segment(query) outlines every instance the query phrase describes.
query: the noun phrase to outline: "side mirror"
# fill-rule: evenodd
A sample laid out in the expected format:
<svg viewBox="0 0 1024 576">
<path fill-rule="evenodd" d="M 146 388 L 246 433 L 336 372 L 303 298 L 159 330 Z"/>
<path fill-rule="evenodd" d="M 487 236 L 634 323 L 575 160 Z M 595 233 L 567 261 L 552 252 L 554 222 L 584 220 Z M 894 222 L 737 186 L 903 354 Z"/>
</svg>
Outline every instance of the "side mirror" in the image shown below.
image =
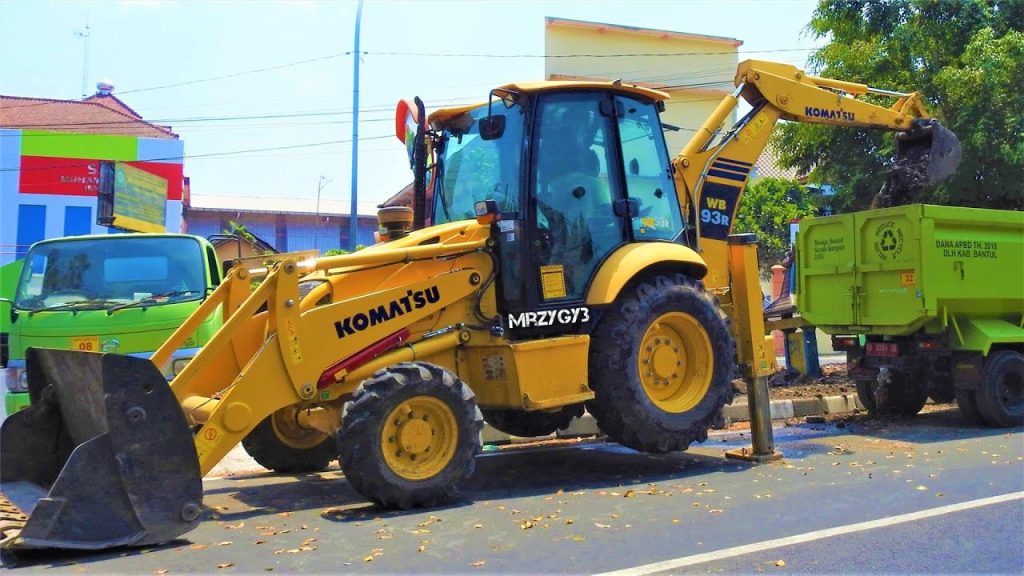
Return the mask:
<svg viewBox="0 0 1024 576">
<path fill-rule="evenodd" d="M 503 115 L 492 115 L 481 119 L 479 122 L 479 132 L 482 139 L 486 141 L 500 138 L 504 132 L 506 124 L 506 117 Z"/>
</svg>

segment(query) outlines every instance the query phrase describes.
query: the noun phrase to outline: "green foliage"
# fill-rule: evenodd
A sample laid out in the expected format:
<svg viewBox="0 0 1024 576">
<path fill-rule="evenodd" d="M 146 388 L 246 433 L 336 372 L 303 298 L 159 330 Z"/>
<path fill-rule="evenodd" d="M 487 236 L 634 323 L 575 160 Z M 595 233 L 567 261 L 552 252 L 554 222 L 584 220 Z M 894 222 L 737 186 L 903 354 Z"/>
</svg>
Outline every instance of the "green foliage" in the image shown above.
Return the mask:
<svg viewBox="0 0 1024 576">
<path fill-rule="evenodd" d="M 762 267 L 767 268 L 783 259 L 789 249 L 790 225 L 791 220 L 814 215 L 816 208 L 809 190 L 795 181 L 779 178 L 763 178 L 748 186 L 741 201 L 733 233 L 757 233 L 759 242 L 759 261 Z"/>
<path fill-rule="evenodd" d="M 984 207 L 1024 209 L 1024 91 L 1020 87 L 1024 72 L 1024 2 L 1017 0 L 821 0 L 807 29 L 830 42 L 810 58 L 811 69 L 819 76 L 864 83 L 874 87 L 906 92 L 919 91 L 926 97 L 929 111 L 960 138 L 964 158 L 956 175 L 912 201 Z M 839 191 L 832 205 L 837 212 L 866 208 L 880 188 L 895 147 L 892 133 L 881 131 L 792 123 L 781 126 L 774 137 L 781 165 L 808 172 L 812 181 L 832 183 Z M 868 96 L 871 101 L 889 107 L 893 102 L 892 98 Z"/>
<path fill-rule="evenodd" d="M 338 248 L 340 249 L 332 249 L 326 250 L 323 254 L 323 256 L 335 256 L 348 254 L 351 253 L 347 250 Z M 360 245 L 355 246 L 355 251 L 358 251 L 364 249 L 366 245 Z"/>
</svg>

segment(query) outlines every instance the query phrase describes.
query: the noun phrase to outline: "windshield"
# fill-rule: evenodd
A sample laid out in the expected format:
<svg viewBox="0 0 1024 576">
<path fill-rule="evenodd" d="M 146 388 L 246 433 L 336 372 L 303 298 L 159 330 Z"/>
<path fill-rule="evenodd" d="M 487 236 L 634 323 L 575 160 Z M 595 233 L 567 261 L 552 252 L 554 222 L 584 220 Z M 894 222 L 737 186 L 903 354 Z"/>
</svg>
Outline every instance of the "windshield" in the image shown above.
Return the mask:
<svg viewBox="0 0 1024 576">
<path fill-rule="evenodd" d="M 515 105 L 506 109 L 499 104 L 491 107 L 492 114 L 506 116 L 505 131 L 499 139 L 483 140 L 479 134 L 479 120 L 487 116 L 488 106 L 484 105 L 449 121 L 444 133 L 445 142 L 438 163 L 441 175 L 435 185 L 433 209 L 433 222 L 437 224 L 475 218 L 474 202 L 490 199 L 496 200 L 502 212 L 517 212 L 519 204 L 519 181 L 523 140 L 523 116 L 521 106 Z"/>
<path fill-rule="evenodd" d="M 206 292 L 205 266 L 199 242 L 192 238 L 110 236 L 103 238 L 42 243 L 32 248 L 26 256 L 15 296 L 15 306 L 23 310 L 108 308 L 143 301 L 149 306 L 201 298 Z"/>
</svg>

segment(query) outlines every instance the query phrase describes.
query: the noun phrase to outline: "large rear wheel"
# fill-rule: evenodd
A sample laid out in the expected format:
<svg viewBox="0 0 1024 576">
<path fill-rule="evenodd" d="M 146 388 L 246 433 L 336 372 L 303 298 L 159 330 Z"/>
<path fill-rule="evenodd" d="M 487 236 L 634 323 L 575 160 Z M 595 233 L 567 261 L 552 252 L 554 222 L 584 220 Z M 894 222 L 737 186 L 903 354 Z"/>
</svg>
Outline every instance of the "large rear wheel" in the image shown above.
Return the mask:
<svg viewBox="0 0 1024 576">
<path fill-rule="evenodd" d="M 985 422 L 993 426 L 1006 427 L 1024 425 L 1024 354 L 1009 350 L 991 352 L 986 359 L 984 369 L 984 380 L 976 395 L 978 409 Z"/>
<path fill-rule="evenodd" d="M 337 456 L 337 446 L 333 436 L 317 430 L 304 427 L 297 422 L 297 415 L 300 409 L 299 404 L 280 409 L 265 419 L 242 440 L 244 450 L 263 467 L 282 473 L 294 473 L 319 471 L 325 469 Z"/>
<path fill-rule="evenodd" d="M 730 400 L 735 351 L 734 340 L 715 302 L 699 282 L 680 274 L 655 276 L 624 290 L 611 306 L 593 333 L 589 365 L 591 386 L 596 398 L 586 404 L 599 426 L 611 439 L 633 449 L 655 453 L 684 450 L 694 441 L 703 441 L 723 406 Z"/>
<path fill-rule="evenodd" d="M 481 449 L 480 432 L 484 423 L 471 389 L 450 372 L 433 364 L 414 362 L 399 364 L 379 371 L 360 385 L 344 409 L 339 439 L 341 468 L 352 486 L 365 497 L 383 507 L 404 509 L 437 505 L 455 498 L 459 485 L 471 475 L 475 464 L 474 459 Z"/>
</svg>

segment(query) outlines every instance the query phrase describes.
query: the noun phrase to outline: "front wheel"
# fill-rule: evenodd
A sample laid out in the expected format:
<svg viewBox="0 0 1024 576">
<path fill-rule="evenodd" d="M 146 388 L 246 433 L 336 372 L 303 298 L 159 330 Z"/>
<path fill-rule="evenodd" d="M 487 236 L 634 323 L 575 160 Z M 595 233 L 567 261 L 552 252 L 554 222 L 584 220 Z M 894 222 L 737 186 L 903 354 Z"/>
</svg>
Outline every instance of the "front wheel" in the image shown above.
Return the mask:
<svg viewBox="0 0 1024 576">
<path fill-rule="evenodd" d="M 342 471 L 353 487 L 366 498 L 383 507 L 404 509 L 438 505 L 455 498 L 459 485 L 471 475 L 475 465 L 475 456 L 480 452 L 483 418 L 471 390 L 454 374 L 438 366 L 422 362 L 399 363 L 379 371 L 360 385 L 344 408 L 339 436 L 340 459 Z"/>
<path fill-rule="evenodd" d="M 654 276 L 624 290 L 611 306 L 592 335 L 589 363 L 590 383 L 596 398 L 586 404 L 601 430 L 616 442 L 643 452 L 660 453 L 686 449 L 692 442 L 704 440 L 724 405 L 730 401 L 735 352 L 734 340 L 716 303 L 699 282 L 680 274 Z"/>
</svg>

